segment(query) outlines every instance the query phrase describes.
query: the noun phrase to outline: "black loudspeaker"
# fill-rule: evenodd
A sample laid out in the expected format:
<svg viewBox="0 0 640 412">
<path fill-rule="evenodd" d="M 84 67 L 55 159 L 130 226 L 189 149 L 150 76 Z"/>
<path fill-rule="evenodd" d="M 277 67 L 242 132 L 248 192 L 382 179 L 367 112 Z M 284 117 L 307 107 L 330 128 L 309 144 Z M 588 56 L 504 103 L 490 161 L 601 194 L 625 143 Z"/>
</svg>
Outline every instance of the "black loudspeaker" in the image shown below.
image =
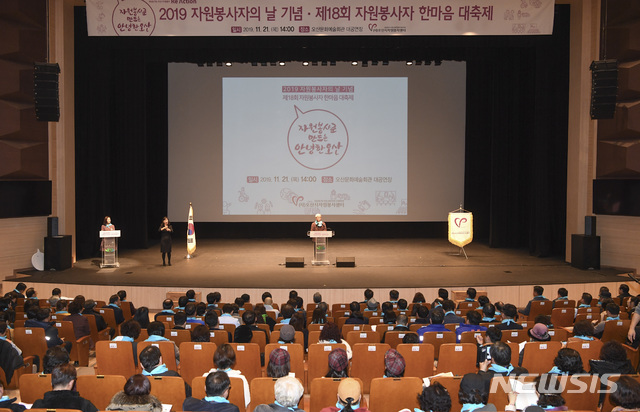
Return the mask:
<svg viewBox="0 0 640 412">
<path fill-rule="evenodd" d="M 72 235 L 62 235 L 64 236 L 50 237 L 44 237 L 45 270 L 62 270 L 71 268 L 72 264 L 72 255 L 71 251 L 72 247 Z"/>
<path fill-rule="evenodd" d="M 610 119 L 614 117 L 615 112 L 618 86 L 618 64 L 616 60 L 605 60 L 603 61 L 593 61 L 590 67 L 592 74 L 592 89 L 590 113 L 592 119 Z"/>
<path fill-rule="evenodd" d="M 47 220 L 47 237 L 57 237 L 58 235 L 58 217 L 48 217 Z"/>
<path fill-rule="evenodd" d="M 58 80 L 60 69 L 58 63 L 34 63 L 34 96 L 36 116 L 37 120 L 42 121 L 51 121 L 55 122 L 59 121 L 60 114 L 59 105 L 59 91 Z"/>
<path fill-rule="evenodd" d="M 588 236 L 596 236 L 596 216 L 585 216 L 585 235 Z"/>
<path fill-rule="evenodd" d="M 300 267 L 298 268 L 304 267 L 304 258 L 302 257 L 286 257 L 285 267 L 290 267 Z"/>
<path fill-rule="evenodd" d="M 336 267 L 355 267 L 355 257 L 336 257 Z"/>
<path fill-rule="evenodd" d="M 600 236 L 589 236 L 573 234 L 571 237 L 571 265 L 574 267 L 585 270 L 590 269 L 600 269 Z"/>
</svg>

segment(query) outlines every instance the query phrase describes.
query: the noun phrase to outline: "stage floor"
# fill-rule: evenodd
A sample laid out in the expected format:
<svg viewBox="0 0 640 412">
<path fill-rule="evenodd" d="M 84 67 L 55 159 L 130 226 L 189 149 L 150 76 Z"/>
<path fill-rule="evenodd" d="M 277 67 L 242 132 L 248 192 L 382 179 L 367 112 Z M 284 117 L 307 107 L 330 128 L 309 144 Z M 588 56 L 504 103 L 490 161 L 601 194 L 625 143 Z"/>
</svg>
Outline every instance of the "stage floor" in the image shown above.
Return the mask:
<svg viewBox="0 0 640 412">
<path fill-rule="evenodd" d="M 476 242 L 465 247 L 468 259 L 454 246 L 442 239 L 330 239 L 328 248 L 331 266 L 311 266 L 313 246 L 309 239 L 210 239 L 198 240 L 198 247 L 193 259 L 186 259 L 186 248 L 174 243 L 172 266 L 163 267 L 158 247 L 143 250 L 123 251 L 119 256 L 120 268 L 100 269 L 98 258 L 77 261 L 73 268 L 62 271 L 20 271 L 17 275 L 22 282 L 68 284 L 171 287 L 182 288 L 263 288 L 267 289 L 288 288 L 314 289 L 329 288 L 412 288 L 517 285 L 597 283 L 626 281 L 618 275 L 629 272 L 623 268 L 603 268 L 599 270 L 580 270 L 572 267 L 561 259 L 532 257 L 524 250 L 498 249 Z M 285 268 L 285 257 L 304 257 L 305 268 Z M 355 257 L 356 268 L 335 267 L 336 257 Z"/>
</svg>

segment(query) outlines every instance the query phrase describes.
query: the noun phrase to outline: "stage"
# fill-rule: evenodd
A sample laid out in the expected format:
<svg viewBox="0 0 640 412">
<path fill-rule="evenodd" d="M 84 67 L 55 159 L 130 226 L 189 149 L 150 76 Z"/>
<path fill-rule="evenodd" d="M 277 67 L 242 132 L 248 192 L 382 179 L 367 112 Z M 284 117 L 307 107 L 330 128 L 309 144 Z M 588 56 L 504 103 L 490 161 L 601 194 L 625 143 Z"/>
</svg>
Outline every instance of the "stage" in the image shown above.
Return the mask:
<svg viewBox="0 0 640 412">
<path fill-rule="evenodd" d="M 120 268 L 99 268 L 100 258 L 77 261 L 73 268 L 61 271 L 20 271 L 19 276 L 23 282 L 117 286 L 148 286 L 180 289 L 191 288 L 259 288 L 263 289 L 294 288 L 304 289 L 343 288 L 432 288 L 436 287 L 457 288 L 473 285 L 477 287 L 512 285 L 597 283 L 620 281 L 619 274 L 627 272 L 621 268 L 603 268 L 599 270 L 579 270 L 557 258 L 540 258 L 529 256 L 525 250 L 495 249 L 478 242 L 465 246 L 467 260 L 459 248 L 442 239 L 334 239 L 329 240 L 328 254 L 332 264 L 327 266 L 311 266 L 313 247 L 309 239 L 209 239 L 199 240 L 195 256 L 187 260 L 185 246 L 174 243 L 172 266 L 163 267 L 158 246 L 143 250 L 122 251 L 119 256 Z M 305 266 L 301 268 L 285 268 L 286 257 L 304 257 Z M 355 257 L 356 267 L 335 267 L 336 257 Z"/>
</svg>

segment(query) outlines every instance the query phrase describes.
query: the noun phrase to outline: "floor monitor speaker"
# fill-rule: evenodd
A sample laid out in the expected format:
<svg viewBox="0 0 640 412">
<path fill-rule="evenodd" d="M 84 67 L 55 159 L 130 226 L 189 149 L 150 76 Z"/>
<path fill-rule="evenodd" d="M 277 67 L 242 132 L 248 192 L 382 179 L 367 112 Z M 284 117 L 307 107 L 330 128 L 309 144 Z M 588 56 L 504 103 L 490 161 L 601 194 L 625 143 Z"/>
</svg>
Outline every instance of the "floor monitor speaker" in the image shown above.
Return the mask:
<svg viewBox="0 0 640 412">
<path fill-rule="evenodd" d="M 339 267 L 355 267 L 355 257 L 336 257 L 336 266 Z"/>
<path fill-rule="evenodd" d="M 285 266 L 288 267 L 304 267 L 304 257 L 286 257 Z"/>
</svg>

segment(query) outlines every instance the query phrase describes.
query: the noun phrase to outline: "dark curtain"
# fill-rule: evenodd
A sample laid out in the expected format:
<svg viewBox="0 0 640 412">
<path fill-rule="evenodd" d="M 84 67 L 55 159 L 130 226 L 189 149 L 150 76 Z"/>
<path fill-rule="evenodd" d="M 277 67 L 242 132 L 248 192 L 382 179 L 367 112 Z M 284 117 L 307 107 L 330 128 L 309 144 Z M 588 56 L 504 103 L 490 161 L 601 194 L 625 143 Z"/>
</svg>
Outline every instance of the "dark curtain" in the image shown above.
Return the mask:
<svg viewBox="0 0 640 412">
<path fill-rule="evenodd" d="M 77 6 L 75 15 L 76 171 L 77 258 L 99 256 L 98 231 L 104 215 L 109 214 L 117 228 L 123 230 L 120 248 L 145 248 L 155 241 L 160 220 L 167 212 L 167 63 L 175 61 L 198 62 L 229 60 L 250 61 L 260 55 L 264 58 L 298 60 L 311 51 L 326 60 L 343 60 L 344 56 L 362 55 L 361 60 L 410 60 L 424 57 L 467 61 L 466 151 L 465 170 L 465 208 L 474 212 L 474 238 L 478 241 L 487 240 L 492 247 L 529 248 L 531 254 L 537 256 L 563 255 L 565 234 L 569 27 L 569 5 L 557 5 L 553 36 L 459 37 L 430 37 L 392 36 L 380 38 L 277 38 L 265 39 L 237 38 L 88 38 L 86 31 L 85 9 Z M 389 236 L 405 237 L 407 225 L 353 223 L 349 225 L 354 233 L 377 226 L 389 231 Z M 220 228 L 234 236 L 253 237 L 254 225 L 213 224 L 213 234 Z M 414 222 L 412 230 L 418 233 L 435 233 L 442 237 L 442 225 L 430 229 L 429 222 Z M 290 225 L 265 223 L 263 234 L 280 231 L 284 237 Z"/>
</svg>

